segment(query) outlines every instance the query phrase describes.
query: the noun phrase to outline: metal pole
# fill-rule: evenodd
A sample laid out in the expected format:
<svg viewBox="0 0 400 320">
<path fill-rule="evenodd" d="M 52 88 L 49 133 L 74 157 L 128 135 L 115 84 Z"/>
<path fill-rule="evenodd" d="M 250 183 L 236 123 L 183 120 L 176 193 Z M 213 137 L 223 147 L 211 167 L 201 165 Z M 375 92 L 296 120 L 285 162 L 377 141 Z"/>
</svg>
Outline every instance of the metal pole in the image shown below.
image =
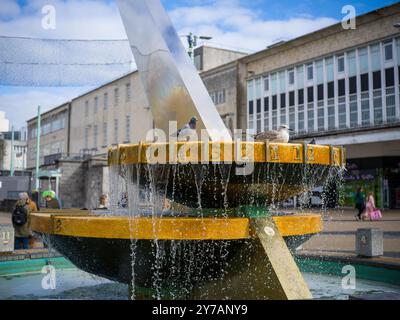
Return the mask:
<svg viewBox="0 0 400 320">
<path fill-rule="evenodd" d="M 41 125 L 41 114 L 40 110 L 41 108 L 42 107 L 38 106 L 37 126 L 36 149 L 36 175 L 35 188 L 39 193 L 39 174 L 40 156 L 40 145 Z"/>
<path fill-rule="evenodd" d="M 11 139 L 11 153 L 10 158 L 11 156 L 10 163 L 10 176 L 14 176 L 14 126 L 12 126 Z"/>
</svg>

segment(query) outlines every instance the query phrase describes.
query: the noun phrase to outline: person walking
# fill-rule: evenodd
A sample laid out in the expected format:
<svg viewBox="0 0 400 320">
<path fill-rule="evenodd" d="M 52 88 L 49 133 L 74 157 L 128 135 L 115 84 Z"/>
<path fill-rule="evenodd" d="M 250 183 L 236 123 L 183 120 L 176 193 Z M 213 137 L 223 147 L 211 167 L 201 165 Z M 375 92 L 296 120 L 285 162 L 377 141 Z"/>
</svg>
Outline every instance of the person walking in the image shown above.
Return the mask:
<svg viewBox="0 0 400 320">
<path fill-rule="evenodd" d="M 360 187 L 359 187 L 356 192 L 354 200 L 355 202 L 355 207 L 358 211 L 358 212 L 355 216 L 357 220 L 361 220 L 362 219 L 361 215 L 362 215 L 365 209 L 365 198 L 362 192 L 364 190 Z"/>
<path fill-rule="evenodd" d="M 371 218 L 371 215 L 372 213 L 375 209 L 375 203 L 374 198 L 372 192 L 369 192 L 366 198 L 365 207 L 365 209 L 362 215 L 362 219 L 365 220 L 367 220 Z"/>
<path fill-rule="evenodd" d="M 29 249 L 29 239 L 31 235 L 30 224 L 30 218 L 29 214 L 37 210 L 36 204 L 30 200 L 28 194 L 25 192 L 19 194 L 19 199 L 16 204 L 13 211 L 12 216 L 12 221 L 15 232 L 15 250 L 24 249 Z"/>
</svg>

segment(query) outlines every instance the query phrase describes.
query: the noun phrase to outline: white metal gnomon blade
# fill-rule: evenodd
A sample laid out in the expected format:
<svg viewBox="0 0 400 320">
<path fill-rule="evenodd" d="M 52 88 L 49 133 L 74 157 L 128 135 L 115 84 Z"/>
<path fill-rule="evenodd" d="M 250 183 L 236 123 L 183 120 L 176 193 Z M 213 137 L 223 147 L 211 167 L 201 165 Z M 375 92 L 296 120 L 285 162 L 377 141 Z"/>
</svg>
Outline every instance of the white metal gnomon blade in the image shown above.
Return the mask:
<svg viewBox="0 0 400 320">
<path fill-rule="evenodd" d="M 168 135 L 169 121 L 177 121 L 178 129 L 188 122 L 195 115 L 199 120 L 197 125 L 199 138 L 201 129 L 207 129 L 212 141 L 232 141 L 231 137 L 194 66 L 185 50 L 171 21 L 159 0 L 117 0 L 121 16 L 146 94 L 150 103 L 156 128 L 161 129 Z"/>
</svg>

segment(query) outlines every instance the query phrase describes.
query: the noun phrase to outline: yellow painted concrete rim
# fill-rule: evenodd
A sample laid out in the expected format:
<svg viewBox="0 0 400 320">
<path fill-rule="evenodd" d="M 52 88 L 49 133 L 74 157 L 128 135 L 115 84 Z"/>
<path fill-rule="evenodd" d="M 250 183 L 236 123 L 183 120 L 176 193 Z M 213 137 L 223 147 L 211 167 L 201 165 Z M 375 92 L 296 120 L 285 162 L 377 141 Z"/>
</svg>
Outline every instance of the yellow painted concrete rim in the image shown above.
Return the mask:
<svg viewBox="0 0 400 320">
<path fill-rule="evenodd" d="M 267 163 L 314 164 L 332 166 L 345 166 L 345 149 L 342 147 L 338 147 L 319 145 L 312 145 L 301 143 L 285 143 L 251 142 L 230 143 L 224 142 L 209 142 L 208 144 L 201 141 L 194 141 L 192 142 L 176 142 L 154 143 L 145 143 L 120 145 L 109 149 L 108 156 L 108 165 L 136 164 L 149 164 L 157 163 L 161 164 L 182 163 L 229 163 L 242 161 L 244 162 Z"/>
<path fill-rule="evenodd" d="M 183 240 L 230 240 L 247 239 L 253 237 L 254 233 L 251 228 L 249 218 L 179 218 L 165 217 L 161 218 L 141 217 L 136 218 L 122 217 L 109 217 L 85 215 L 65 215 L 46 213 L 31 213 L 31 227 L 34 231 L 45 234 L 79 237 L 115 239 L 136 239 Z M 322 229 L 322 223 L 321 216 L 317 214 L 298 214 L 300 215 L 279 216 L 273 217 L 278 229 L 282 236 L 296 236 L 319 233 Z"/>
</svg>

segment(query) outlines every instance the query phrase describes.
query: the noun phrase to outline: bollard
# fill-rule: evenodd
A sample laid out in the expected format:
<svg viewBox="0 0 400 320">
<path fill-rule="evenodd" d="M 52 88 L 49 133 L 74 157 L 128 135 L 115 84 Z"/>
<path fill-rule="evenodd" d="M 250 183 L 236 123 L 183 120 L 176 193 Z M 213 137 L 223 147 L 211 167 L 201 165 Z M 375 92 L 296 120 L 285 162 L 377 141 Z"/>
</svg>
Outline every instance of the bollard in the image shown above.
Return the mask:
<svg viewBox="0 0 400 320">
<path fill-rule="evenodd" d="M 13 252 L 14 250 L 14 230 L 12 225 L 0 225 L 0 253 L 3 252 Z"/>
<path fill-rule="evenodd" d="M 356 238 L 356 255 L 366 257 L 375 257 L 383 255 L 383 234 L 382 230 L 375 228 L 369 228 L 365 229 L 357 229 Z"/>
</svg>

